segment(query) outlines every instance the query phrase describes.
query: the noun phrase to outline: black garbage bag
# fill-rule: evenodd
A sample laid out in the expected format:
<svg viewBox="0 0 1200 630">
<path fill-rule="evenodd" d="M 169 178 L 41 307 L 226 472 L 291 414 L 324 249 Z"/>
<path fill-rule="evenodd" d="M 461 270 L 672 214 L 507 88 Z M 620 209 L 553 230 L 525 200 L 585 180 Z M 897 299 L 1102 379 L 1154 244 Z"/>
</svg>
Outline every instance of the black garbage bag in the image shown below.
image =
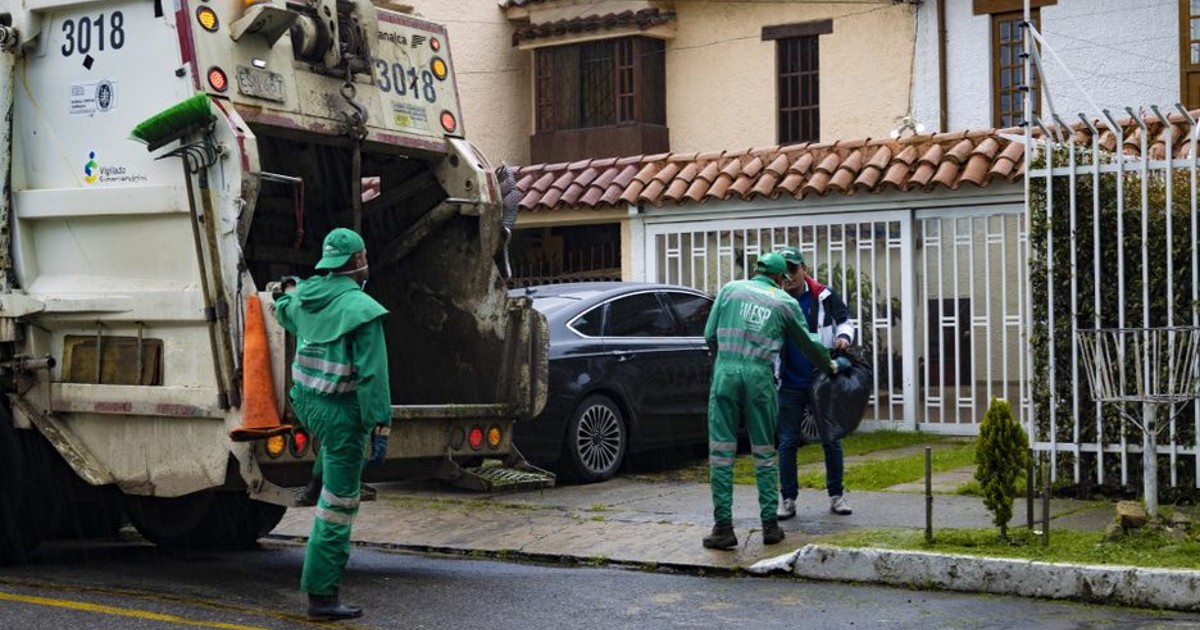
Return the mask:
<svg viewBox="0 0 1200 630">
<path fill-rule="evenodd" d="M 869 364 L 851 354 L 844 354 L 850 361 L 850 367 L 832 375 L 822 370 L 815 370 L 810 388 L 813 412 L 812 431 L 821 431 L 817 423 L 826 428 L 829 436 L 833 439 L 840 439 L 854 432 L 861 422 L 873 388 L 873 373 Z"/>
</svg>

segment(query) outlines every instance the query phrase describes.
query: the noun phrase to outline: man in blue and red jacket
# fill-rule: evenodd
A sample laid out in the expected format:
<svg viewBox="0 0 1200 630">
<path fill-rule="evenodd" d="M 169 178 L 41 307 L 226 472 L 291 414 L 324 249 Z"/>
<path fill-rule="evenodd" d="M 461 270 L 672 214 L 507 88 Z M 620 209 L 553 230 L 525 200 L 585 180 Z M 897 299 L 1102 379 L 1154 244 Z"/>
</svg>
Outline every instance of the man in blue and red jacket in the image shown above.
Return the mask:
<svg viewBox="0 0 1200 630">
<path fill-rule="evenodd" d="M 798 349 L 786 341 L 780 354 L 778 405 L 779 468 L 781 499 L 777 514 L 779 521 L 795 517 L 798 488 L 796 453 L 801 441 L 801 423 L 806 413 L 812 413 L 810 390 L 813 367 Z M 790 280 L 783 288 L 798 301 L 809 329 L 815 332 L 825 346 L 837 352 L 847 348 L 854 342 L 855 332 L 848 308 L 838 294 L 809 276 L 809 270 L 799 250 L 792 246 L 778 252 L 787 261 Z M 824 422 L 815 422 L 824 453 L 827 492 L 830 498 L 830 511 L 836 514 L 847 515 L 853 512 L 844 497 L 843 478 L 844 467 L 841 440 L 831 435 Z M 837 357 L 839 371 L 850 366 L 847 358 Z"/>
</svg>

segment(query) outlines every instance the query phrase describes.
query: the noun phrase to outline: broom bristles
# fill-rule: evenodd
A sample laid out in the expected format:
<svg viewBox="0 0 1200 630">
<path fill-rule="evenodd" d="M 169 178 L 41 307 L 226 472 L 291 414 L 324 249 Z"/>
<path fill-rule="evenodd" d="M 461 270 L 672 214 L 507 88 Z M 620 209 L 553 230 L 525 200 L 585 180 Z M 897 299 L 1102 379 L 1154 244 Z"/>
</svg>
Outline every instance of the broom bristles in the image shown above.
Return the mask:
<svg viewBox="0 0 1200 630">
<path fill-rule="evenodd" d="M 200 93 L 154 115 L 135 126 L 131 132 L 132 138 L 153 148 L 162 145 L 183 135 L 195 127 L 210 124 L 215 118 L 212 112 L 208 94 Z"/>
</svg>

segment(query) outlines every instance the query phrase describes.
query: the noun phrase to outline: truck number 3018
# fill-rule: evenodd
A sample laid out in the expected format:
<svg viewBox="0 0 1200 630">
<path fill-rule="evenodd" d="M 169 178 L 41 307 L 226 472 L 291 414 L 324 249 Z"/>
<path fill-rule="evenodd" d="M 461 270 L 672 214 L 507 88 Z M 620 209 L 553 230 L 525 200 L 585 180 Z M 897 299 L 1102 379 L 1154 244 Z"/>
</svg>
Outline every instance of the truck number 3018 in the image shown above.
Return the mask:
<svg viewBox="0 0 1200 630">
<path fill-rule="evenodd" d="M 65 40 L 61 48 L 62 54 L 67 57 L 76 54 L 88 54 L 95 43 L 97 51 L 103 51 L 107 47 L 114 50 L 122 48 L 125 42 L 124 17 L 122 11 L 115 11 L 110 14 L 101 13 L 94 17 L 88 16 L 65 20 L 62 24 L 62 32 Z"/>
<path fill-rule="evenodd" d="M 418 100 L 422 98 L 431 103 L 435 102 L 437 97 L 433 74 L 430 70 L 419 71 L 413 67 L 408 67 L 406 72 L 405 67 L 397 62 L 389 64 L 386 60 L 375 58 L 377 85 L 382 92 L 393 92 L 401 96 L 405 96 L 411 92 L 411 97 Z"/>
</svg>

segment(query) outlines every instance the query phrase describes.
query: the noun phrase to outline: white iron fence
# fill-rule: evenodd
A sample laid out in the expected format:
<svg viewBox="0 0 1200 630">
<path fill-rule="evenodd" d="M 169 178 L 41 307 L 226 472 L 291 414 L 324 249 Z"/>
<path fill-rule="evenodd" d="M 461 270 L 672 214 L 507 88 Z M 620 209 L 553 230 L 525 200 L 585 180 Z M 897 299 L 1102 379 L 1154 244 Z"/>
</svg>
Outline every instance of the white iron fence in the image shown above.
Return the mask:
<svg viewBox="0 0 1200 630">
<path fill-rule="evenodd" d="M 874 371 L 876 391 L 866 415 L 866 427 L 909 428 L 973 436 L 991 397 L 1026 400 L 1022 376 L 1026 371 L 1021 328 L 1026 283 L 1024 211 L 1018 203 L 995 205 L 965 205 L 938 209 L 813 213 L 796 209 L 777 210 L 773 216 L 689 222 L 646 223 L 646 279 L 690 286 L 715 294 L 725 282 L 746 277 L 760 254 L 791 245 L 799 247 L 818 281 L 833 287 L 846 301 Z"/>
<path fill-rule="evenodd" d="M 1182 110 L 1169 119 L 1153 107 L 1151 117 L 1117 122 L 1105 111 L 1106 124 L 1096 125 L 1087 121 L 1055 142 L 1041 143 L 1029 170 L 1031 353 L 1029 428 L 1036 450 L 1052 453 L 1052 474 L 1080 483 L 1130 486 L 1157 477 L 1172 488 L 1199 488 L 1200 452 L 1195 445 L 1200 426 L 1196 356 L 1174 351 L 1200 323 L 1200 232 L 1197 228 L 1197 126 L 1191 116 Z M 1165 421 L 1144 436 L 1136 418 L 1144 418 L 1153 428 L 1155 412 Z M 1108 384 L 1113 391 L 1102 401 L 1088 384 Z M 1156 354 L 1148 350 L 1158 346 L 1139 342 L 1158 339 L 1167 345 Z M 1043 137 L 1053 137 L 1052 130 L 1043 128 Z M 1100 145 L 1121 149 L 1113 153 Z"/>
</svg>

